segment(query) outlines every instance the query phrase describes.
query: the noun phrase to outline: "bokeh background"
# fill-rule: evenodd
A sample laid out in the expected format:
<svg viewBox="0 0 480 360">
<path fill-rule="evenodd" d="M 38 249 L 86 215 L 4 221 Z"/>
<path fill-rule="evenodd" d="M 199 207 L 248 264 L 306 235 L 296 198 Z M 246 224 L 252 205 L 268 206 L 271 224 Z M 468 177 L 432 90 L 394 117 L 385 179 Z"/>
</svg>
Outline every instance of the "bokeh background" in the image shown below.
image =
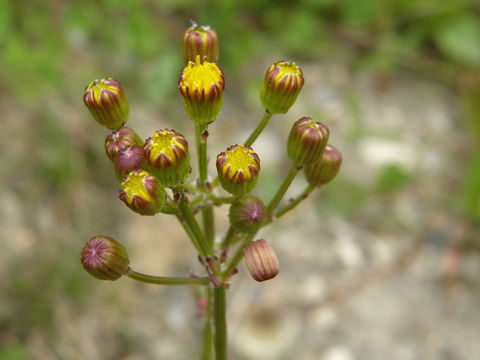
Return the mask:
<svg viewBox="0 0 480 360">
<path fill-rule="evenodd" d="M 478 299 L 480 295 L 480 234 L 480 4 L 475 0 L 442 1 L 432 0 L 301 0 L 297 2 L 265 0 L 224 1 L 158 0 L 0 0 L 0 106 L 1 110 L 0 215 L 0 359 L 178 360 L 197 358 L 202 322 L 196 309 L 194 289 L 147 286 L 128 279 L 111 282 L 97 282 L 81 269 L 78 256 L 84 242 L 95 234 L 108 234 L 126 245 L 135 270 L 160 275 L 183 275 L 197 267 L 195 254 L 178 225 L 165 215 L 146 219 L 130 212 L 117 198 L 118 184 L 102 147 L 107 131 L 92 121 L 81 100 L 83 88 L 93 79 L 110 75 L 124 83 L 131 108 L 130 125 L 145 138 L 159 128 L 172 127 L 193 139 L 193 128 L 183 111 L 176 83 L 182 67 L 180 40 L 191 19 L 217 29 L 221 42 L 220 63 L 227 77 L 225 105 L 220 118 L 211 126 L 210 153 L 211 158 L 227 146 L 244 140 L 263 115 L 257 94 L 266 68 L 277 60 L 295 60 L 303 69 L 307 83 L 290 113 L 275 117 L 254 147 L 262 159 L 262 172 L 256 194 L 268 201 L 288 167 L 285 140 L 292 122 L 306 114 L 330 126 L 332 143 L 344 153 L 344 165 L 339 177 L 292 213 L 258 235 L 269 240 L 279 254 L 282 272 L 276 279 L 261 285 L 251 280 L 242 265 L 229 293 L 230 352 L 232 359 L 411 360 L 470 360 L 480 358 Z M 287 196 L 299 194 L 306 184 L 300 175 Z M 218 208 L 218 231 L 226 229 L 225 208 Z"/>
</svg>

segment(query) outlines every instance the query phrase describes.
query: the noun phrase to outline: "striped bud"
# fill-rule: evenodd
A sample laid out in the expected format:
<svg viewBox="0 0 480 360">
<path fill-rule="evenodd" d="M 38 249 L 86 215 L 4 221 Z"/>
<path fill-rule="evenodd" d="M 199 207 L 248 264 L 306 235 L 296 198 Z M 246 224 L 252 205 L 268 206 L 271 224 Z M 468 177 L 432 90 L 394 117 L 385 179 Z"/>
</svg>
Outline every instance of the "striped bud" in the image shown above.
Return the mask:
<svg viewBox="0 0 480 360">
<path fill-rule="evenodd" d="M 279 272 L 279 264 L 278 259 L 273 249 L 266 240 L 261 239 L 252 242 L 244 248 L 244 253 L 247 267 L 251 275 L 256 281 L 261 282 L 274 278 Z"/>
<path fill-rule="evenodd" d="M 341 166 L 342 161 L 342 157 L 341 152 L 332 146 L 331 145 L 327 145 L 321 157 L 316 161 L 304 167 L 304 171 L 307 181 L 312 185 L 318 187 L 328 183 L 334 179 L 338 172 Z"/>
<path fill-rule="evenodd" d="M 135 170 L 127 175 L 121 184 L 121 188 L 119 192 L 119 198 L 133 211 L 141 215 L 146 215 L 151 216 L 162 211 L 165 201 L 166 195 L 163 186 L 155 176 L 143 170 Z"/>
<path fill-rule="evenodd" d="M 295 62 L 290 62 L 280 61 L 270 66 L 265 75 L 264 82 L 260 95 L 263 107 L 271 114 L 286 113 L 295 102 L 297 97 L 303 86 L 304 82 L 303 73 Z"/>
<path fill-rule="evenodd" d="M 195 62 L 196 57 L 198 54 L 202 60 L 205 56 L 209 62 L 218 63 L 219 50 L 218 36 L 214 29 L 208 26 L 199 26 L 194 24 L 186 30 L 183 39 L 183 55 L 186 65 L 190 61 Z"/>
<path fill-rule="evenodd" d="M 143 146 L 143 142 L 142 140 L 133 129 L 127 127 L 123 127 L 109 134 L 105 140 L 105 150 L 108 157 L 113 162 L 117 153 L 121 150 L 130 146 L 134 145 L 139 146 Z"/>
<path fill-rule="evenodd" d="M 94 277 L 100 280 L 116 280 L 125 274 L 129 267 L 129 260 L 127 252 L 123 245 L 111 238 L 106 236 L 95 236 L 90 239 L 83 248 L 81 255 L 81 262 L 85 270 Z"/>
<path fill-rule="evenodd" d="M 318 122 L 314 122 L 311 118 L 303 117 L 294 123 L 288 138 L 287 151 L 288 149 L 288 155 L 293 164 L 300 167 L 313 162 L 320 158 L 327 144 L 329 135 L 329 131 L 327 127 Z"/>
<path fill-rule="evenodd" d="M 257 154 L 249 147 L 242 145 L 235 145 L 227 148 L 225 152 L 220 153 L 217 157 L 216 164 L 218 174 L 220 182 L 223 188 L 230 193 L 237 196 L 245 194 L 251 191 L 255 187 L 260 167 L 260 160 Z"/>
<path fill-rule="evenodd" d="M 156 131 L 154 135 L 146 140 L 144 147 L 145 155 L 151 171 L 155 174 L 163 185 L 168 186 L 173 186 L 182 182 L 188 174 L 190 170 L 188 144 L 183 135 L 174 130 L 166 129 Z"/>
<path fill-rule="evenodd" d="M 120 150 L 117 154 L 114 160 L 115 170 L 117 176 L 120 181 L 124 179 L 126 175 L 135 170 L 139 170 L 144 168 L 146 164 L 145 156 L 144 151 L 142 146 L 133 145 Z"/>
<path fill-rule="evenodd" d="M 183 97 L 183 100 L 187 114 L 194 122 L 205 125 L 212 122 L 217 118 L 222 106 L 225 83 L 223 71 L 214 63 L 202 60 L 198 54 L 194 62 L 190 61 L 184 69 L 180 77 L 179 84 L 179 90 Z"/>
<path fill-rule="evenodd" d="M 121 128 L 128 118 L 129 108 L 124 92 L 123 88 L 119 82 L 108 76 L 107 78 L 94 80 L 84 89 L 83 99 L 85 104 L 96 121 L 100 124 L 109 129 L 114 130 Z"/>
<path fill-rule="evenodd" d="M 229 213 L 229 217 L 230 223 L 236 230 L 241 231 L 246 231 L 255 227 L 256 226 L 261 224 L 265 217 L 265 208 L 263 203 L 258 197 L 251 195 L 244 195 L 230 206 Z"/>
</svg>

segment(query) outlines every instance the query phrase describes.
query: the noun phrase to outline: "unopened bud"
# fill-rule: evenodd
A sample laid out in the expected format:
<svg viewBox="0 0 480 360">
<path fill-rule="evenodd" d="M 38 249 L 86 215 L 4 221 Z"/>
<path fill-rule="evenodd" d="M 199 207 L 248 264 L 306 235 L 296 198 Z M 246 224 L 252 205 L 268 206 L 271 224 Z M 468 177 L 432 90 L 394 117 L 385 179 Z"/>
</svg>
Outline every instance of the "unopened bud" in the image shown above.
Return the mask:
<svg viewBox="0 0 480 360">
<path fill-rule="evenodd" d="M 318 122 L 314 122 L 311 118 L 303 117 L 295 122 L 292 127 L 288 140 L 288 154 L 291 161 L 297 166 L 303 166 L 317 160 L 325 149 L 329 135 L 329 131 L 327 127 Z"/>
<path fill-rule="evenodd" d="M 218 174 L 220 182 L 223 188 L 230 193 L 237 196 L 245 194 L 249 192 L 255 187 L 259 171 L 260 171 L 260 160 L 257 154 L 249 147 L 242 145 L 235 145 L 227 148 L 225 152 L 220 153 L 217 157 L 216 164 Z"/>
<path fill-rule="evenodd" d="M 223 71 L 214 63 L 203 60 L 197 55 L 195 62 L 190 61 L 184 69 L 180 77 L 179 84 L 179 89 L 183 97 L 183 100 L 187 114 L 194 122 L 206 125 L 212 122 L 217 118 L 222 106 L 225 83 Z"/>
<path fill-rule="evenodd" d="M 266 72 L 263 85 L 260 96 L 263 107 L 271 114 L 286 113 L 294 103 L 304 84 L 303 71 L 293 62 L 280 61 L 270 66 L 270 67 Z"/>
<path fill-rule="evenodd" d="M 265 208 L 263 203 L 258 197 L 251 195 L 244 195 L 230 206 L 229 212 L 229 216 L 230 224 L 236 229 L 240 231 L 246 231 L 255 227 L 261 224 L 265 217 Z"/>
<path fill-rule="evenodd" d="M 143 141 L 133 129 L 127 127 L 123 127 L 109 134 L 105 140 L 105 150 L 108 157 L 113 162 L 117 153 L 121 150 L 133 145 L 139 146 L 143 146 Z"/>
<path fill-rule="evenodd" d="M 116 280 L 127 272 L 129 265 L 129 260 L 127 252 L 123 245 L 111 238 L 106 236 L 94 236 L 85 245 L 81 254 L 81 262 L 85 270 L 94 277 L 101 280 Z"/>
<path fill-rule="evenodd" d="M 214 29 L 208 26 L 201 26 L 194 24 L 186 30 L 183 39 L 183 54 L 186 65 L 190 61 L 195 62 L 196 56 L 199 55 L 201 59 L 206 57 L 208 61 L 216 63 L 218 62 L 219 52 L 218 36 Z"/>
<path fill-rule="evenodd" d="M 125 96 L 123 88 L 119 82 L 110 77 L 93 81 L 85 88 L 83 98 L 85 104 L 96 121 L 107 128 L 114 130 L 119 129 L 127 121 L 129 110 L 128 103 Z"/>
<path fill-rule="evenodd" d="M 142 215 L 146 215 L 150 216 L 161 212 L 165 203 L 166 195 L 163 186 L 155 176 L 143 170 L 135 170 L 127 175 L 121 184 L 121 188 L 119 192 L 119 198 L 133 211 Z"/>
<path fill-rule="evenodd" d="M 117 176 L 120 181 L 124 179 L 126 175 L 135 170 L 140 170 L 144 168 L 146 164 L 145 156 L 143 147 L 135 145 L 133 145 L 120 150 L 117 154 L 114 160 L 115 170 Z"/>
<path fill-rule="evenodd" d="M 190 170 L 188 144 L 183 135 L 173 130 L 165 129 L 156 131 L 154 135 L 146 140 L 144 147 L 145 155 L 151 171 L 155 174 L 164 186 L 173 186 L 182 182 L 188 174 Z"/>
<path fill-rule="evenodd" d="M 278 259 L 273 249 L 266 240 L 261 239 L 252 242 L 244 248 L 244 253 L 247 267 L 252 277 L 257 281 L 262 282 L 274 278 L 279 272 L 279 264 Z"/>
<path fill-rule="evenodd" d="M 341 152 L 332 146 L 331 145 L 327 145 L 321 157 L 314 162 L 305 166 L 304 171 L 307 181 L 312 185 L 318 187 L 328 183 L 335 178 L 340 168 L 342 161 L 342 157 Z"/>
</svg>

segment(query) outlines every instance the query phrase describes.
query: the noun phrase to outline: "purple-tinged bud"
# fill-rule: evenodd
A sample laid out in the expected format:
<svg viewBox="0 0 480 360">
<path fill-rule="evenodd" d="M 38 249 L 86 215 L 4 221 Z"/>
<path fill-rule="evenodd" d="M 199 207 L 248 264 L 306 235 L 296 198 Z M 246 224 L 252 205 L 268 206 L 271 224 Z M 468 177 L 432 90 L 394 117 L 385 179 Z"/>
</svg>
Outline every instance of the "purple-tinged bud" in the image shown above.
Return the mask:
<svg viewBox="0 0 480 360">
<path fill-rule="evenodd" d="M 305 166 L 304 171 L 307 181 L 313 186 L 319 187 L 323 185 L 328 183 L 334 179 L 338 172 L 341 166 L 342 161 L 342 157 L 341 152 L 332 146 L 331 145 L 327 145 L 321 157 L 314 162 Z"/>
<path fill-rule="evenodd" d="M 270 66 L 265 75 L 263 86 L 260 93 L 262 105 L 270 114 L 286 113 L 294 103 L 304 84 L 303 71 L 293 62 L 280 61 Z"/>
<path fill-rule="evenodd" d="M 183 55 L 186 65 L 190 61 L 195 62 L 196 56 L 199 55 L 201 59 L 206 58 L 209 62 L 217 63 L 219 55 L 219 46 L 217 33 L 210 26 L 201 26 L 194 24 L 186 30 L 183 39 Z"/>
<path fill-rule="evenodd" d="M 83 98 L 85 104 L 96 121 L 100 124 L 109 129 L 114 130 L 119 129 L 127 120 L 129 112 L 129 107 L 124 92 L 123 88 L 119 82 L 108 76 L 107 78 L 94 80 L 85 88 Z"/>
<path fill-rule="evenodd" d="M 133 129 L 127 127 L 122 127 L 108 135 L 105 140 L 105 150 L 108 157 L 113 162 L 117 153 L 121 150 L 130 146 L 134 145 L 139 146 L 143 146 L 143 141 Z"/>
<path fill-rule="evenodd" d="M 155 174 L 163 185 L 168 186 L 173 186 L 182 182 L 189 173 L 190 169 L 189 153 L 188 148 L 188 143 L 183 135 L 174 130 L 166 129 L 156 131 L 154 135 L 146 140 L 144 147 L 145 155 L 151 171 Z"/>
<path fill-rule="evenodd" d="M 251 195 L 244 195 L 230 206 L 229 213 L 229 217 L 230 223 L 236 230 L 244 232 L 249 230 L 261 224 L 265 217 L 265 208 L 263 203 L 258 197 Z"/>
<path fill-rule="evenodd" d="M 313 162 L 320 158 L 327 144 L 329 134 L 329 130 L 326 126 L 307 117 L 303 117 L 295 122 L 292 127 L 291 131 L 289 135 L 287 148 L 288 150 L 288 155 L 293 164 L 300 167 Z"/>
<path fill-rule="evenodd" d="M 222 106 L 225 83 L 223 71 L 214 63 L 202 60 L 198 54 L 194 62 L 190 61 L 184 69 L 179 80 L 179 90 L 182 95 L 187 115 L 196 123 L 205 125 L 212 122 L 217 118 Z"/>
<path fill-rule="evenodd" d="M 261 282 L 274 278 L 279 272 L 279 264 L 278 259 L 273 249 L 266 240 L 261 239 L 252 242 L 244 248 L 244 253 L 247 267 L 251 275 L 256 281 Z"/>
<path fill-rule="evenodd" d="M 146 165 L 146 161 L 143 147 L 135 145 L 133 145 L 120 150 L 117 154 L 114 161 L 116 175 L 121 182 L 124 179 L 126 175 L 135 170 L 139 170 L 144 169 Z"/>
<path fill-rule="evenodd" d="M 166 195 L 163 186 L 155 176 L 143 170 L 135 170 L 127 175 L 121 184 L 121 188 L 119 192 L 119 198 L 133 211 L 141 215 L 152 216 L 162 211 L 165 203 Z"/>
<path fill-rule="evenodd" d="M 217 157 L 216 164 L 218 174 L 220 182 L 223 188 L 230 193 L 237 196 L 243 195 L 249 192 L 255 187 L 259 171 L 260 171 L 260 160 L 257 154 L 249 147 L 242 145 L 234 145 L 227 148 L 225 152 L 220 153 Z"/>
<path fill-rule="evenodd" d="M 123 245 L 111 238 L 106 236 L 95 236 L 90 239 L 83 248 L 81 255 L 81 262 L 85 270 L 94 277 L 100 280 L 116 280 L 125 274 L 129 267 L 129 260 L 127 252 Z"/>
</svg>

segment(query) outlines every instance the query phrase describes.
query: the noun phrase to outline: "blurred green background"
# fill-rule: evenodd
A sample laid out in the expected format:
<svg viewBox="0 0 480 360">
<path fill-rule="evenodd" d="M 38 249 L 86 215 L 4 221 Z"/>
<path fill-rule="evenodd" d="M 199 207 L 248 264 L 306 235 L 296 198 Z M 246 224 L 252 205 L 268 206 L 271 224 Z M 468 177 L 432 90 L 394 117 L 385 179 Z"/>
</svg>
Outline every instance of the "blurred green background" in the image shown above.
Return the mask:
<svg viewBox="0 0 480 360">
<path fill-rule="evenodd" d="M 200 325 L 156 325 L 151 329 L 169 331 L 170 338 L 156 348 L 148 336 L 137 329 L 149 328 L 146 319 L 157 318 L 160 324 L 173 303 L 180 303 L 194 320 L 194 305 L 188 290 L 146 289 L 142 286 L 95 282 L 83 272 L 78 260 L 82 244 L 94 234 L 107 234 L 134 248 L 146 237 L 166 232 L 172 245 L 144 244 L 148 250 L 134 250 L 135 262 L 142 271 L 142 254 L 159 251 L 159 258 L 147 259 L 144 268 L 173 274 L 186 273 L 196 258 L 176 226 L 169 230 L 167 220 L 138 219 L 117 200 L 117 184 L 110 164 L 103 152 L 103 139 L 108 133 L 92 121 L 81 100 L 83 88 L 96 77 L 113 76 L 125 85 L 131 109 L 130 125 L 146 138 L 157 128 L 173 127 L 192 136 L 178 93 L 177 82 L 182 66 L 179 41 L 192 20 L 215 27 L 221 40 L 221 64 L 227 79 L 225 108 L 220 119 L 212 126 L 212 154 L 242 140 L 262 116 L 257 94 L 266 67 L 279 59 L 294 60 L 305 70 L 306 86 L 292 112 L 269 126 L 271 131 L 260 147 L 267 157 L 274 146 L 277 152 L 297 115 L 310 115 L 331 125 L 333 138 L 345 154 L 344 171 L 308 209 L 316 214 L 333 239 L 338 225 L 328 219 L 340 219 L 351 227 L 352 239 L 361 243 L 361 253 L 369 250 L 367 231 L 386 239 L 414 240 L 428 233 L 426 250 L 438 255 L 428 274 L 455 278 L 462 285 L 467 277 L 466 296 L 478 295 L 480 185 L 480 3 L 475 0 L 444 1 L 426 0 L 375 1 L 371 0 L 230 1 L 152 0 L 8 0 L 0 2 L 0 84 L 2 117 L 1 206 L 2 239 L 0 247 L 0 359 L 188 359 L 195 353 Z M 300 355 L 298 343 L 278 355 L 254 355 L 233 349 L 234 359 L 376 359 L 353 352 L 353 357 L 334 357 L 327 342 L 311 342 Z M 279 181 L 287 159 L 263 159 L 265 166 L 257 193 L 268 198 Z M 446 359 L 472 359 L 480 356 L 480 352 L 455 353 Z M 292 218 L 290 226 L 316 227 L 316 222 Z M 443 256 L 452 256 L 457 267 L 439 265 Z M 135 307 L 144 309 L 143 323 L 135 320 Z M 297 266 L 282 247 L 289 271 Z M 175 260 L 165 258 L 178 255 L 178 245 L 185 249 L 185 256 Z M 464 304 L 462 316 L 474 310 Z M 311 232 L 312 242 L 318 235 L 318 229 Z M 369 269 L 368 261 L 357 266 Z"/>
</svg>

